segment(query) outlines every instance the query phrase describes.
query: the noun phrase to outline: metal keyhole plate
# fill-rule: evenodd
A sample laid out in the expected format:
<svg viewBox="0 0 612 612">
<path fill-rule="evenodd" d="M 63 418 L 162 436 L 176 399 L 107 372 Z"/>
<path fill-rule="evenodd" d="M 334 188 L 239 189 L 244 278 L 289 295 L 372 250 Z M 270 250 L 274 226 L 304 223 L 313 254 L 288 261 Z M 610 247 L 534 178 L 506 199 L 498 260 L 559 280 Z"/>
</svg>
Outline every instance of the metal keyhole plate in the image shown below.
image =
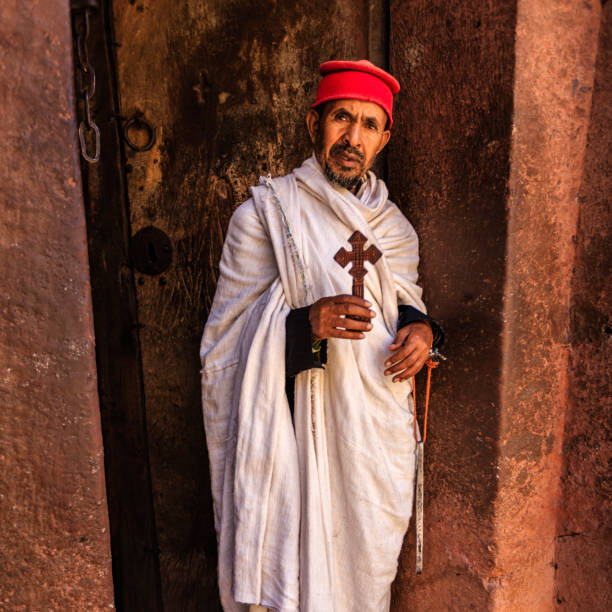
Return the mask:
<svg viewBox="0 0 612 612">
<path fill-rule="evenodd" d="M 173 252 L 171 240 L 163 231 L 153 226 L 149 226 L 142 229 L 133 236 L 131 245 L 132 259 L 135 268 L 141 273 L 153 276 L 158 275 L 164 272 L 171 266 Z"/>
</svg>

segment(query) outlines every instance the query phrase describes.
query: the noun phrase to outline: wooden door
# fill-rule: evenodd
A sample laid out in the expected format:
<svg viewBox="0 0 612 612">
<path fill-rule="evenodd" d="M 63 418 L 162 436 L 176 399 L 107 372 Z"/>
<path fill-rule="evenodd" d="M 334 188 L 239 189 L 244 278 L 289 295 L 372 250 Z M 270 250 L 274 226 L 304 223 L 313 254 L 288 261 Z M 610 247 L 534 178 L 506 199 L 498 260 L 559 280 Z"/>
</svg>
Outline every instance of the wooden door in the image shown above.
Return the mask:
<svg viewBox="0 0 612 612">
<path fill-rule="evenodd" d="M 346 0 L 304 2 L 193 0 L 113 0 L 106 8 L 106 52 L 100 43 L 99 54 L 106 53 L 109 89 L 100 93 L 99 112 L 108 114 L 101 127 L 108 131 L 100 169 L 90 169 L 88 216 L 99 358 L 104 423 L 117 602 L 118 609 L 219 610 L 216 582 L 216 549 L 206 450 L 200 405 L 199 342 L 214 293 L 223 238 L 230 216 L 261 174 L 285 174 L 311 153 L 303 118 L 316 92 L 319 63 L 328 59 L 368 57 L 384 65 L 386 40 L 384 3 Z M 140 508 L 132 517 L 128 508 Z"/>
</svg>

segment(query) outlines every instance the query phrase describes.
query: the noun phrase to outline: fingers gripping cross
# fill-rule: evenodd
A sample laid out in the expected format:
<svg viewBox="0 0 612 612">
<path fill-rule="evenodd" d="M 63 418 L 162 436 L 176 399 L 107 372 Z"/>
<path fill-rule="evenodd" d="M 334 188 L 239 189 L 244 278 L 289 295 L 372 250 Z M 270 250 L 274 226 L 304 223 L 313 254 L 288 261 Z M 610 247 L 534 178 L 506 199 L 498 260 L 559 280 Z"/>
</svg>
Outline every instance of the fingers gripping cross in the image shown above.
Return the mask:
<svg viewBox="0 0 612 612">
<path fill-rule="evenodd" d="M 362 298 L 364 297 L 364 289 L 363 280 L 367 272 L 364 265 L 365 261 L 375 264 L 382 255 L 381 251 L 377 247 L 373 245 L 364 250 L 364 246 L 368 239 L 362 233 L 357 230 L 350 237 L 348 241 L 353 248 L 352 251 L 348 251 L 343 247 L 335 254 L 334 258 L 337 263 L 344 267 L 350 262 L 354 262 L 348 273 L 353 277 L 352 294 Z"/>
</svg>

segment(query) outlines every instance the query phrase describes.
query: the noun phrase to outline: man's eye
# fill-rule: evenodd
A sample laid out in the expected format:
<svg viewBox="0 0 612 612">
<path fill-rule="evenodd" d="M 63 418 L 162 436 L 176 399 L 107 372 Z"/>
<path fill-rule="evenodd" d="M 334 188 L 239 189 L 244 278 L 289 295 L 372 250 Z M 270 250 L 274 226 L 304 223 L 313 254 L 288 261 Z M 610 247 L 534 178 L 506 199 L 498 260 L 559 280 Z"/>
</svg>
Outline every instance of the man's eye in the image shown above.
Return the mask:
<svg viewBox="0 0 612 612">
<path fill-rule="evenodd" d="M 375 131 L 377 130 L 377 126 L 376 124 L 372 122 L 368 122 L 366 125 L 366 126 L 369 130 L 373 130 Z"/>
<path fill-rule="evenodd" d="M 348 119 L 348 115 L 345 113 L 339 113 L 336 117 L 337 119 L 342 120 L 346 120 Z"/>
</svg>

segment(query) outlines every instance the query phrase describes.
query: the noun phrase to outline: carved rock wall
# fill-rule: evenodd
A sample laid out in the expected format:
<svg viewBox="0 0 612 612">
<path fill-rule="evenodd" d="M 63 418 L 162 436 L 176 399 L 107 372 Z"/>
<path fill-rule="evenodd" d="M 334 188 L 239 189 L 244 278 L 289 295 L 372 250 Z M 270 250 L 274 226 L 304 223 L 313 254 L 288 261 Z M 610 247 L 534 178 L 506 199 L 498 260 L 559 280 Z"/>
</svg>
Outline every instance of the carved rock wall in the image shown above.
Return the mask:
<svg viewBox="0 0 612 612">
<path fill-rule="evenodd" d="M 522 2 L 482 3 L 391 2 L 390 65 L 404 86 L 399 98 L 398 122 L 388 154 L 391 194 L 415 224 L 421 238 L 421 270 L 426 299 L 449 333 L 449 362 L 435 372 L 426 479 L 426 573 L 413 576 L 413 537 L 408 537 L 395 589 L 396 610 L 405 606 L 428 610 L 494 609 L 499 610 L 608 609 L 611 595 L 605 569 L 610 563 L 610 532 L 605 517 L 609 515 L 610 381 L 605 369 L 610 360 L 610 208 L 609 204 L 610 6 L 587 2 Z"/>
<path fill-rule="evenodd" d="M 612 300 L 612 153 L 610 147 L 610 127 L 612 123 L 612 4 L 602 4 L 591 108 L 580 188 L 578 192 L 578 214 L 570 307 L 568 401 L 563 440 L 560 500 L 555 537 L 555 600 L 561 610 L 592 610 L 612 608 L 612 592 L 609 579 L 609 569 L 612 565 L 612 530 L 610 526 L 612 511 L 612 489 L 610 463 L 612 455 L 612 378 L 609 373 L 612 356 L 612 315 L 610 311 Z M 589 83 L 576 82 L 574 96 L 588 94 Z"/>
<path fill-rule="evenodd" d="M 516 2 L 509 1 L 485 4 L 475 1 L 390 3 L 390 68 L 403 85 L 398 98 L 398 120 L 389 146 L 388 161 L 390 194 L 415 226 L 420 238 L 420 271 L 425 300 L 433 317 L 440 320 L 449 338 L 443 351 L 450 359 L 434 371 L 426 455 L 424 573 L 418 577 L 414 573 L 414 539 L 412 531 L 406 540 L 395 588 L 396 609 L 449 610 L 487 609 L 490 604 L 489 575 L 494 567 L 494 502 L 498 491 L 497 466 L 500 401 L 501 341 L 507 231 L 506 220 L 506 187 L 510 170 Z M 422 376 L 417 379 L 421 399 L 425 381 Z"/>
<path fill-rule="evenodd" d="M 0 308 L 0 580 L 0 610 L 107 610 L 114 606 L 94 344 L 85 225 L 73 99 L 72 45 L 68 2 L 56 0 L 25 3 L 9 0 L 0 6 L 0 105 L 2 109 L 0 160 L 0 255 L 2 264 Z"/>
<path fill-rule="evenodd" d="M 579 224 L 580 214 L 588 216 L 593 204 L 585 200 L 582 206 L 578 197 L 583 187 L 589 194 L 594 187 L 585 169 L 600 21 L 599 3 L 572 2 L 562 3 L 524 0 L 518 3 L 512 156 L 511 165 L 505 295 L 499 455 L 499 494 L 495 503 L 496 590 L 493 595 L 497 610 L 545 610 L 564 599 L 555 592 L 556 543 L 561 545 L 564 531 L 559 513 L 566 503 L 580 513 L 572 500 L 565 499 L 562 484 L 563 463 L 575 464 L 575 457 L 563 455 L 575 444 L 566 439 L 568 420 L 594 411 L 602 378 L 592 377 L 580 391 L 594 397 L 583 405 L 576 405 L 571 397 L 572 353 L 576 356 L 581 349 L 572 320 L 573 303 L 578 298 L 592 305 L 586 326 L 601 339 L 601 294 L 592 287 L 588 296 L 581 285 L 585 267 L 577 245 L 589 245 L 600 233 Z M 587 587 L 592 580 L 585 567 L 576 567 L 575 582 Z M 609 595 L 608 589 L 592 593 L 596 609 L 606 609 L 602 604 Z M 585 482 L 593 481 L 588 464 L 575 465 Z M 589 505 L 596 504 L 602 493 L 587 485 Z M 601 268 L 594 268 L 591 273 L 601 281 Z M 598 212 L 602 221 L 606 218 L 603 209 Z"/>
</svg>

